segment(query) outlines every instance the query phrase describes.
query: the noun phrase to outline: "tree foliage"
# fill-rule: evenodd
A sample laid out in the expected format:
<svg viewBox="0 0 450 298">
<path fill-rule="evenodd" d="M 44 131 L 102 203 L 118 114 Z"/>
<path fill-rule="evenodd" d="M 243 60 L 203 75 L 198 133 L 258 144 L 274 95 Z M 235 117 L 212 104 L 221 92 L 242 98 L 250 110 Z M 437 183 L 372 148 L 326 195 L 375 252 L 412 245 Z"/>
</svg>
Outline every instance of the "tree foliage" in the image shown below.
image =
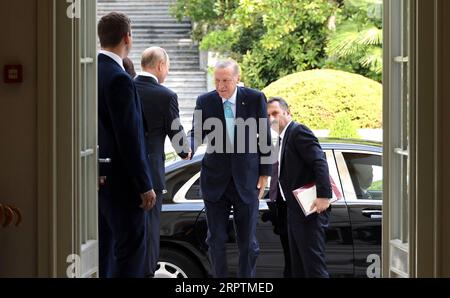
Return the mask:
<svg viewBox="0 0 450 298">
<path fill-rule="evenodd" d="M 178 19 L 189 18 L 194 22 L 193 38 L 200 42 L 201 49 L 219 52 L 221 55 L 231 57 L 239 61 L 243 69 L 243 80 L 246 85 L 256 88 L 262 88 L 282 77 L 291 73 L 325 67 L 351 71 L 381 81 L 381 45 L 382 33 L 381 29 L 380 4 L 382 0 L 216 0 L 177 0 L 171 11 Z"/>
<path fill-rule="evenodd" d="M 336 30 L 330 35 L 326 50 L 328 58 L 326 67 L 355 72 L 380 82 L 382 78 L 382 42 L 383 38 L 382 23 L 382 0 L 345 0 L 339 9 L 336 14 Z"/>
<path fill-rule="evenodd" d="M 189 17 L 202 30 L 197 30 L 193 37 L 199 40 L 201 49 L 216 51 L 222 54 L 236 59 L 242 63 L 244 84 L 257 88 L 262 88 L 281 77 L 294 72 L 321 67 L 325 62 L 325 49 L 328 30 L 326 25 L 330 16 L 334 13 L 336 6 L 331 0 L 293 0 L 289 1 L 277 0 L 203 0 L 178 0 L 174 10 L 177 17 Z"/>
</svg>

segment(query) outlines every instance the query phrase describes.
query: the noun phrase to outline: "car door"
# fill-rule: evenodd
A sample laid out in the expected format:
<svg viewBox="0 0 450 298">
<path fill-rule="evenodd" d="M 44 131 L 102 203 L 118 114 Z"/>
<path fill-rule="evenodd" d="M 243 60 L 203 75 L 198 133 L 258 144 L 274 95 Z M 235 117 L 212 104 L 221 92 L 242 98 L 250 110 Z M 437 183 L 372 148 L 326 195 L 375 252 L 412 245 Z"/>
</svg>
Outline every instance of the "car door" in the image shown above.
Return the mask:
<svg viewBox="0 0 450 298">
<path fill-rule="evenodd" d="M 352 231 L 354 254 L 354 266 L 355 276 L 360 277 L 364 277 L 371 276 L 371 271 L 373 274 L 373 265 L 377 266 L 381 265 L 381 231 L 382 209 L 382 180 L 383 176 L 382 163 L 382 156 L 380 150 L 375 151 L 368 150 L 343 150 L 335 151 L 336 160 L 346 201 L 348 208 Z M 375 268 L 376 272 L 380 272 L 380 268 Z"/>
<path fill-rule="evenodd" d="M 326 232 L 326 258 L 327 268 L 331 277 L 352 277 L 354 273 L 353 266 L 353 246 L 351 232 L 351 228 L 347 206 L 345 199 L 341 199 L 333 203 L 331 207 L 331 214 L 329 227 Z M 340 192 L 343 194 L 342 186 L 341 186 L 334 153 L 330 146 L 328 149 L 325 144 L 324 150 L 328 164 L 329 172 Z"/>
</svg>

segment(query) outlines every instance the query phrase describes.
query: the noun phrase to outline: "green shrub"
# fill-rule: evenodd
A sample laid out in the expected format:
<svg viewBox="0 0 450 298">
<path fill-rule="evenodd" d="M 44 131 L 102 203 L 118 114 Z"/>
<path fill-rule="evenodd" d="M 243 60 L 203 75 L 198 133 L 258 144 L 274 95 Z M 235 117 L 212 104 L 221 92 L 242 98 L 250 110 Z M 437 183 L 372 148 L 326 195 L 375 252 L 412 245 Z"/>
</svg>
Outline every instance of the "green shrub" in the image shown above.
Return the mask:
<svg viewBox="0 0 450 298">
<path fill-rule="evenodd" d="M 322 69 L 324 70 L 314 70 L 301 72 L 286 76 L 266 87 L 263 91 L 267 97 L 278 96 L 282 97 L 288 101 L 294 119 L 308 126 L 312 129 L 330 129 L 338 115 L 346 114 L 351 121 L 355 124 L 357 128 L 382 128 L 382 85 L 377 82 L 355 74 L 334 70 Z"/>
<path fill-rule="evenodd" d="M 356 139 L 360 138 L 360 137 L 357 132 L 357 128 L 347 114 L 341 114 L 336 117 L 335 121 L 332 126 L 330 132 L 329 137 L 335 138 L 350 139 Z"/>
</svg>

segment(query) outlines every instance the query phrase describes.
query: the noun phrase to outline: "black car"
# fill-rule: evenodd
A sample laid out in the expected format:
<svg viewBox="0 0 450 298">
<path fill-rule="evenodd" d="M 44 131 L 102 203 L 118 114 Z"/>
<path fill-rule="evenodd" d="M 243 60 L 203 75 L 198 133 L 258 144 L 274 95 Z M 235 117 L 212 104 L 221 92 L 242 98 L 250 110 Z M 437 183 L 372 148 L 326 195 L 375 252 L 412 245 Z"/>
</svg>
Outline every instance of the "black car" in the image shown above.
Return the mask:
<svg viewBox="0 0 450 298">
<path fill-rule="evenodd" d="M 328 139 L 320 141 L 328 161 L 330 173 L 345 198 L 332 204 L 330 226 L 327 232 L 326 254 L 328 270 L 332 277 L 377 277 L 380 271 L 381 259 L 382 180 L 382 149 L 380 143 L 357 141 L 352 142 Z M 181 278 L 200 277 L 210 277 L 210 266 L 207 254 L 208 247 L 205 242 L 207 231 L 206 218 L 199 183 L 201 160 L 204 154 L 199 153 L 190 161 L 175 161 L 166 165 L 167 192 L 163 204 L 161 218 L 161 251 L 160 260 L 156 276 Z M 264 200 L 260 201 L 260 215 L 257 227 L 257 236 L 260 246 L 260 252 L 257 262 L 257 277 L 282 277 L 285 265 L 283 249 L 274 216 L 275 205 L 268 198 L 268 191 Z M 229 222 L 229 239 L 227 245 L 228 266 L 231 276 L 235 276 L 238 264 L 238 250 L 235 237 L 232 215 Z"/>
</svg>

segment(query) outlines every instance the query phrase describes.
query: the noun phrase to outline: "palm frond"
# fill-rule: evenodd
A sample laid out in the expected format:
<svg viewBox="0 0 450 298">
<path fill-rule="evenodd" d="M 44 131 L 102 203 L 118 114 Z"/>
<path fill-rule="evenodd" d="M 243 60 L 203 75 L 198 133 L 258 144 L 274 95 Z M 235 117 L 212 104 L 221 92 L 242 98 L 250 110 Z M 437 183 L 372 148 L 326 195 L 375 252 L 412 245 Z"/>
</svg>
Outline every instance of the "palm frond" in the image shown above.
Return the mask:
<svg viewBox="0 0 450 298">
<path fill-rule="evenodd" d="M 363 66 L 370 69 L 376 73 L 381 75 L 382 71 L 383 62 L 382 59 L 382 49 L 379 47 L 374 46 L 368 49 L 367 48 L 366 54 L 360 59 L 359 63 Z"/>
<path fill-rule="evenodd" d="M 327 52 L 330 56 L 339 58 L 343 58 L 354 54 L 358 52 L 359 48 L 358 40 L 359 36 L 357 29 L 355 25 L 351 23 L 347 23 L 341 25 L 338 30 L 331 38 L 328 44 L 327 48 Z"/>
<path fill-rule="evenodd" d="M 383 30 L 376 27 L 372 27 L 363 30 L 358 33 L 359 36 L 356 42 L 360 45 L 364 46 L 369 45 L 381 45 L 383 40 Z"/>
</svg>

